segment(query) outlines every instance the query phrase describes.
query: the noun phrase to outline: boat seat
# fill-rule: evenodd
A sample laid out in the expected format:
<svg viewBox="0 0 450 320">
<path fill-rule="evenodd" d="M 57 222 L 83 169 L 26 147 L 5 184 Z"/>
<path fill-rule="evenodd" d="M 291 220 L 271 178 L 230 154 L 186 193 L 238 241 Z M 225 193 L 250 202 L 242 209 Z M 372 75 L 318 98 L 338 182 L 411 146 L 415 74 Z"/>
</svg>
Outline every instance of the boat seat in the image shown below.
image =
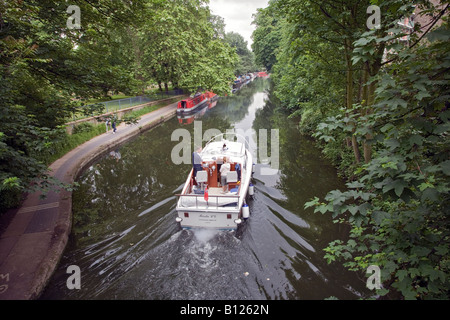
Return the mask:
<svg viewBox="0 0 450 320">
<path fill-rule="evenodd" d="M 235 171 L 231 171 L 229 172 L 228 172 L 226 177 L 227 179 L 227 183 L 236 183 L 238 181 L 237 172 Z"/>
<path fill-rule="evenodd" d="M 208 172 L 203 170 L 201 171 L 197 171 L 196 176 L 196 182 L 199 183 L 207 182 L 208 180 Z"/>
</svg>

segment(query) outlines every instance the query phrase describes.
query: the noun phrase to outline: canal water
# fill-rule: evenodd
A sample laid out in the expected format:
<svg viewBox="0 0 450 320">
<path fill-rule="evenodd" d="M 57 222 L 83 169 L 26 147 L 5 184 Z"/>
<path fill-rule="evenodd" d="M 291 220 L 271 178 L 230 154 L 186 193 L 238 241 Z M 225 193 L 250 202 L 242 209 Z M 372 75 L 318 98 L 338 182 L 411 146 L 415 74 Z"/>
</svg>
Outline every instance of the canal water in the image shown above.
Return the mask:
<svg viewBox="0 0 450 320">
<path fill-rule="evenodd" d="M 232 96 L 220 98 L 215 106 L 208 106 L 193 117 L 184 119 L 174 118 L 136 138 L 98 160 L 78 178 L 79 188 L 73 193 L 73 230 L 63 258 L 40 299 L 172 299 L 195 300 L 211 299 L 232 300 L 261 299 L 358 299 L 367 295 L 364 276 L 346 270 L 338 263 L 327 265 L 323 250 L 331 240 L 345 238 L 345 227 L 333 223 L 330 215 L 323 215 L 304 208 L 304 204 L 315 196 L 322 197 L 329 191 L 344 186 L 335 170 L 308 138 L 300 136 L 295 124 L 279 108 L 269 79 L 257 79 Z M 250 131 L 267 130 L 267 158 L 263 153 L 255 166 L 253 182 L 255 189 L 254 197 L 248 201 L 251 217 L 236 231 L 181 230 L 175 219 L 176 194 L 180 192 L 191 166 L 187 164 L 174 164 L 171 157 L 172 149 L 181 141 L 172 141 L 171 136 L 176 129 L 188 129 L 194 142 L 194 127 L 203 131 L 214 128 L 223 132 L 231 128 Z M 69 290 L 67 282 L 71 274 L 66 271 L 71 264 L 79 267 L 81 288 Z M 258 136 L 250 137 L 253 153 L 258 157 L 259 151 Z M 279 136 L 279 144 L 271 142 L 272 129 L 276 129 Z M 279 162 L 266 163 L 279 149 Z M 263 170 L 271 166 L 270 174 Z"/>
</svg>

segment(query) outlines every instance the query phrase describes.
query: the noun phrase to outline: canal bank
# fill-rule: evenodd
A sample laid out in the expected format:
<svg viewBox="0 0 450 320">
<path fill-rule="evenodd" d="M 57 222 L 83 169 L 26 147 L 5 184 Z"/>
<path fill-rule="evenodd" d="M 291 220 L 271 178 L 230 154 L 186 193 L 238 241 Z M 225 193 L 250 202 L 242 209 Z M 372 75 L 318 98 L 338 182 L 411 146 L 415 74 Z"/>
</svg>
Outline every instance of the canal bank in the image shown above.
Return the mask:
<svg viewBox="0 0 450 320">
<path fill-rule="evenodd" d="M 28 300 L 38 298 L 55 269 L 66 246 L 72 225 L 72 192 L 63 190 L 49 192 L 45 199 L 41 199 L 39 193 L 30 194 L 20 208 L 16 209 L 11 213 L 13 216 L 7 227 L 0 237 L 0 300 Z M 97 158 L 147 130 L 173 117 L 176 113 L 177 102 L 161 108 L 143 116 L 138 125 L 128 126 L 124 124 L 118 127 L 116 134 L 109 132 L 92 139 L 68 153 L 50 166 L 52 176 L 67 184 L 73 183 L 81 172 Z"/>
<path fill-rule="evenodd" d="M 346 187 L 332 164 L 327 161 L 311 139 L 299 135 L 297 125 L 282 112 L 273 94 L 271 80 L 257 79 L 234 95 L 221 98 L 214 107 L 201 110 L 190 118 L 174 117 L 93 162 L 76 180 L 79 186 L 72 194 L 73 225 L 68 244 L 54 273 L 39 299 L 44 300 L 212 300 L 303 300 L 337 298 L 341 300 L 363 298 L 367 293 L 364 278 L 336 263 L 328 266 L 323 250 L 334 239 L 345 240 L 349 230 L 333 222 L 331 215 L 315 214 L 312 208 L 305 209 L 304 204 L 315 196 L 322 198 L 331 190 Z M 261 135 L 249 135 L 249 145 L 257 160 L 253 179 L 254 195 L 248 202 L 250 217 L 237 232 L 198 230 L 182 230 L 176 221 L 176 195 L 180 192 L 191 166 L 188 162 L 179 164 L 171 160 L 174 149 L 180 145 L 180 141 L 172 141 L 173 132 L 183 133 L 183 141 L 201 134 L 205 143 L 211 130 L 225 132 L 229 129 L 242 130 L 246 133 L 279 130 L 279 169 L 267 172 L 269 157 L 263 150 L 275 150 L 270 138 L 265 142 Z M 81 276 L 80 289 L 71 289 L 66 285 L 70 275 L 66 272 L 70 266 L 78 266 Z M 261 140 L 268 148 L 260 148 Z"/>
</svg>

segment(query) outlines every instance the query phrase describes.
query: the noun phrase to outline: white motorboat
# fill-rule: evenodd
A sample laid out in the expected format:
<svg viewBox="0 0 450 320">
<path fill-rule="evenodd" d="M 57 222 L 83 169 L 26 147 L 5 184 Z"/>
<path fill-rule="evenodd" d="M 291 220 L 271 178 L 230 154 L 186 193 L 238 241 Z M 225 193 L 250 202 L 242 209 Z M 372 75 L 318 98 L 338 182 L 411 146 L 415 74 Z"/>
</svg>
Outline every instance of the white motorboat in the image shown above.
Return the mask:
<svg viewBox="0 0 450 320">
<path fill-rule="evenodd" d="M 181 193 L 177 195 L 177 216 L 176 221 L 180 223 L 182 228 L 203 228 L 231 230 L 236 230 L 240 223 L 249 217 L 249 210 L 246 200 L 248 192 L 252 196 L 253 190 L 251 183 L 253 164 L 252 155 L 248 148 L 248 144 L 244 137 L 234 133 L 226 133 L 214 137 L 206 144 L 200 154 L 202 161 L 202 170 L 196 172 L 196 177 L 193 176 L 194 170 L 190 171 Z M 225 156 L 230 164 L 230 170 L 227 174 L 227 192 L 223 193 L 223 188 L 220 184 L 221 180 L 220 171 Z"/>
</svg>

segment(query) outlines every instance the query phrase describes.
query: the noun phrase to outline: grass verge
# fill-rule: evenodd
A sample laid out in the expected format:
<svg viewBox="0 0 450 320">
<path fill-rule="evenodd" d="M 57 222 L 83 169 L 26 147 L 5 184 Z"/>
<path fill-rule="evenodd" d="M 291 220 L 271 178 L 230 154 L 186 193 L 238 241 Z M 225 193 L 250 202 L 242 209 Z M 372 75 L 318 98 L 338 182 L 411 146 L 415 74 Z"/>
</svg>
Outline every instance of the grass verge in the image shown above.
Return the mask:
<svg viewBox="0 0 450 320">
<path fill-rule="evenodd" d="M 73 134 L 69 134 L 64 130 L 59 136 L 57 140 L 53 143 L 51 148 L 46 152 L 42 154 L 42 161 L 47 165 L 49 165 L 80 145 L 99 135 L 105 133 L 106 129 L 105 124 L 103 123 L 96 125 L 91 124 L 86 122 L 81 124 L 74 128 Z M 139 110 L 127 112 L 125 117 L 137 119 L 142 116 L 174 102 L 180 99 L 178 98 L 173 98 L 173 99 L 153 105 L 147 106 Z"/>
</svg>

